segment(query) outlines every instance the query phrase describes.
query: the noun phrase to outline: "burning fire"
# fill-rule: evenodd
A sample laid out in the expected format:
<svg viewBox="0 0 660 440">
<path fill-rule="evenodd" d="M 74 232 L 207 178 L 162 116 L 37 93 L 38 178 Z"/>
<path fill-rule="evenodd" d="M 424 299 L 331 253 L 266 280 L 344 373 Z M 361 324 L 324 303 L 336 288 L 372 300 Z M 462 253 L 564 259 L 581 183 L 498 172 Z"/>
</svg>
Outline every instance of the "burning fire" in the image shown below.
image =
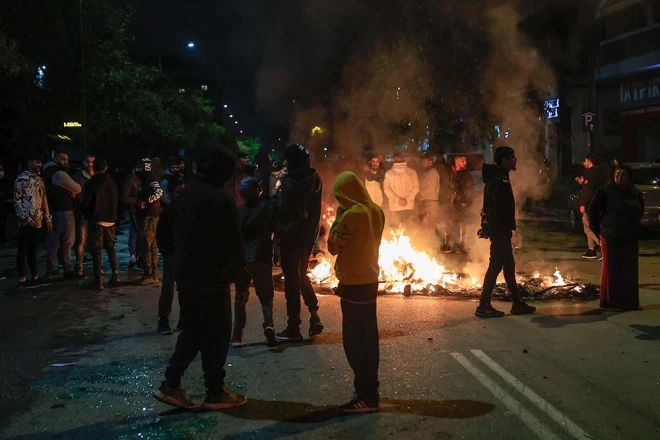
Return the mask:
<svg viewBox="0 0 660 440">
<path fill-rule="evenodd" d="M 379 282 L 381 286 L 379 290 L 394 293 L 402 293 L 408 288 L 410 292 L 450 290 L 473 290 L 482 288 L 475 277 L 458 274 L 442 265 L 433 257 L 424 252 L 415 250 L 411 242 L 411 238 L 405 234 L 403 228 L 395 231 L 390 231 L 391 239 L 383 238 L 380 247 L 379 261 L 380 271 Z M 329 256 L 319 258 L 317 265 L 307 274 L 313 282 L 322 286 L 333 288 L 339 284 L 334 272 L 334 258 Z M 537 271 L 533 273 L 531 277 L 536 285 L 542 288 L 566 286 L 568 284 L 558 269 L 552 276 L 543 276 Z M 518 280 L 522 283 L 529 279 L 519 275 Z M 576 286 L 575 291 L 580 292 L 580 287 Z"/>
</svg>

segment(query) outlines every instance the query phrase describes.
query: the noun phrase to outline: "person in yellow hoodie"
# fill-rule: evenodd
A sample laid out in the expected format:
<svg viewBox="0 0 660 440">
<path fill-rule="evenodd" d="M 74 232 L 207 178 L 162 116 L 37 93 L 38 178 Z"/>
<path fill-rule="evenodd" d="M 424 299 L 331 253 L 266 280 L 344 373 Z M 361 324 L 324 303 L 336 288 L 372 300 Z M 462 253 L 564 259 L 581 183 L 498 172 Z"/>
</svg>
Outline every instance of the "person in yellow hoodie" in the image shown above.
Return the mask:
<svg viewBox="0 0 660 440">
<path fill-rule="evenodd" d="M 328 241 L 328 249 L 331 254 L 336 255 L 335 272 L 339 282 L 336 293 L 341 299 L 343 344 L 347 359 L 355 375 L 354 383 L 355 391 L 353 399 L 339 409 L 344 413 L 378 412 L 379 397 L 378 390 L 379 343 L 376 307 L 379 272 L 378 258 L 384 223 L 384 215 L 382 209 L 372 201 L 363 183 L 354 173 L 346 171 L 341 173 L 334 182 L 332 191 L 339 204 L 336 218 L 330 230 Z"/>
</svg>

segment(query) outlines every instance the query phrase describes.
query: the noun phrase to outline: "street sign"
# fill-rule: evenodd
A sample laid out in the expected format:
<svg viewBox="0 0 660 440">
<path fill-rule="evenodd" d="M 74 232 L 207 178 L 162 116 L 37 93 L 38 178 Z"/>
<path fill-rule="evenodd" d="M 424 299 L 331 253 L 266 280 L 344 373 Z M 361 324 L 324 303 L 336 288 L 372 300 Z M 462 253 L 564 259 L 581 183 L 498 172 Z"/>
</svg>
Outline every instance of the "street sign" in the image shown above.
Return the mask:
<svg viewBox="0 0 660 440">
<path fill-rule="evenodd" d="M 586 112 L 582 114 L 582 132 L 592 132 L 596 131 L 597 125 L 597 115 L 592 112 Z"/>
</svg>

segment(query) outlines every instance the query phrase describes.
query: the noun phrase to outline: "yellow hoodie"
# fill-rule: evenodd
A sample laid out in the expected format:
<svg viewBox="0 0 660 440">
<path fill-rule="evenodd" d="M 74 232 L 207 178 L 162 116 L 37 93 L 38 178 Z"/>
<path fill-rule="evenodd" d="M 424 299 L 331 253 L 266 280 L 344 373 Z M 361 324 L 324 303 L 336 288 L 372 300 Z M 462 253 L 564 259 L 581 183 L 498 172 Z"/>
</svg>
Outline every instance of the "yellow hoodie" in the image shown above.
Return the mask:
<svg viewBox="0 0 660 440">
<path fill-rule="evenodd" d="M 340 205 L 336 219 L 330 230 L 328 240 L 328 248 L 330 253 L 337 256 L 335 267 L 335 273 L 341 284 L 348 285 L 361 285 L 377 283 L 379 274 L 378 258 L 384 223 L 384 215 L 382 209 L 372 201 L 363 183 L 354 173 L 346 171 L 341 173 L 334 182 L 332 191 Z"/>
</svg>

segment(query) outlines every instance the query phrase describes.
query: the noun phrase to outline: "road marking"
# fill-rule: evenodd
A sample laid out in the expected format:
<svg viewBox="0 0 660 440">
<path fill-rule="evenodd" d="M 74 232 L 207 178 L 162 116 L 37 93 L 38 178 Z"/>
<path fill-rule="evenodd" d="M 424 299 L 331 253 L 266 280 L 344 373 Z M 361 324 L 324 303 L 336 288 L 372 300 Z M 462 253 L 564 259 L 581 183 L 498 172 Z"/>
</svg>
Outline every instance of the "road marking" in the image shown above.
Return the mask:
<svg viewBox="0 0 660 440">
<path fill-rule="evenodd" d="M 562 438 L 557 435 L 539 419 L 522 405 L 522 404 L 491 379 L 487 375 L 471 362 L 461 353 L 452 353 L 450 354 L 501 402 L 511 411 L 517 415 L 527 427 L 537 435 L 541 440 L 559 440 Z"/>
<path fill-rule="evenodd" d="M 573 437 L 578 440 L 594 438 L 583 430 L 574 422 L 537 394 L 508 372 L 482 351 L 474 349 L 471 352 L 492 370 L 496 373 L 550 417 L 559 424 Z"/>
</svg>

